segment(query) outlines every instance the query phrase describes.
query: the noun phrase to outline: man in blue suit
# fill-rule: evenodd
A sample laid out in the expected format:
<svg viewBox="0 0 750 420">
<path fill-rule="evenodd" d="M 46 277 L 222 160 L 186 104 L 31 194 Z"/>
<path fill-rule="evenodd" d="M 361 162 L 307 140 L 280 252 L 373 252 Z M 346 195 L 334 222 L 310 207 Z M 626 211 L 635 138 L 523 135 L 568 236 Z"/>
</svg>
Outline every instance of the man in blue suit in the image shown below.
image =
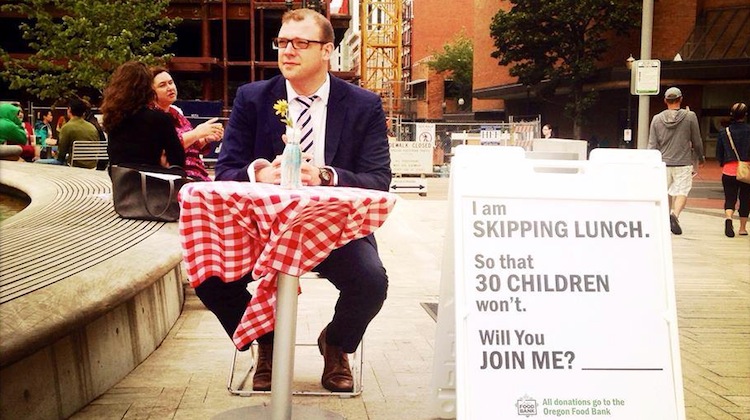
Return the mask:
<svg viewBox="0 0 750 420">
<path fill-rule="evenodd" d="M 290 116 L 298 127 L 310 125 L 313 142 L 308 147 L 306 157 L 310 159 L 302 164 L 302 180 L 305 185 L 357 187 L 387 191 L 391 180 L 389 148 L 387 139 L 385 116 L 380 99 L 377 95 L 328 74 L 329 60 L 333 50 L 334 33 L 330 23 L 323 15 L 308 9 L 297 9 L 284 14 L 278 36 L 272 41 L 278 52 L 278 64 L 282 74 L 268 80 L 247 84 L 239 88 L 225 133 L 216 168 L 216 179 L 280 184 L 280 157 L 284 148 L 285 125 L 275 113 L 273 106 L 280 99 L 288 100 Z M 356 350 L 369 323 L 379 311 L 386 297 L 388 278 L 378 254 L 375 239 L 371 234 L 333 251 L 315 270 L 334 284 L 340 292 L 332 321 L 321 332 L 318 343 L 325 364 L 321 382 L 325 388 L 335 392 L 350 392 L 354 387 L 347 354 Z M 228 334 L 232 336 L 251 297 L 245 286 L 251 280 L 249 273 L 242 281 L 226 283 L 215 277 L 205 280 L 195 291 L 208 308 L 217 315 Z M 253 382 L 254 390 L 271 390 L 271 379 L 273 342 L 272 333 L 258 338 L 259 356 Z"/>
</svg>

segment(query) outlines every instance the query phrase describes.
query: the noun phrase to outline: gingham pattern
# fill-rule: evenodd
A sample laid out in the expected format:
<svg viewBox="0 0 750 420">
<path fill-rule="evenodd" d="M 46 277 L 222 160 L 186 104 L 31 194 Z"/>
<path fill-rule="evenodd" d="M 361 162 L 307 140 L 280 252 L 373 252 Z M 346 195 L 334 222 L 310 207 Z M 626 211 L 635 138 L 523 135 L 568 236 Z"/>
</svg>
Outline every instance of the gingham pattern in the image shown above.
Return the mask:
<svg viewBox="0 0 750 420">
<path fill-rule="evenodd" d="M 257 291 L 250 302 L 232 339 L 238 348 L 245 347 L 258 337 L 273 330 L 276 282 L 276 273 L 281 272 L 294 276 L 300 276 L 313 268 L 329 255 L 332 250 L 373 232 L 384 223 L 395 202 L 395 195 L 380 191 L 338 187 L 306 187 L 294 190 L 283 189 L 276 185 L 241 182 L 213 182 L 209 183 L 188 183 L 180 192 L 181 212 L 179 226 L 184 260 L 190 284 L 195 287 L 211 276 L 218 276 L 226 282 L 237 281 L 252 268 L 252 277 L 259 280 Z"/>
</svg>

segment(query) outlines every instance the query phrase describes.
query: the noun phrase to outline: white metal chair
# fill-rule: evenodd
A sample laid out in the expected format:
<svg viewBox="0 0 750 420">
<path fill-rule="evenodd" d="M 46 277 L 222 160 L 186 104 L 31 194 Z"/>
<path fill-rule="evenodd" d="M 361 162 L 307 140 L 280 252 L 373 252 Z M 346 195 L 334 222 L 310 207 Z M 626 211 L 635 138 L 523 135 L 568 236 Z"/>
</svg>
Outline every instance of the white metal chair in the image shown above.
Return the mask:
<svg viewBox="0 0 750 420">
<path fill-rule="evenodd" d="M 241 396 L 250 396 L 256 394 L 265 394 L 270 395 L 272 391 L 254 391 L 252 388 L 252 380 L 255 370 L 255 362 L 258 356 L 257 345 L 254 343 L 248 352 L 240 352 L 235 348 L 230 367 L 227 385 L 227 389 L 231 394 Z M 353 388 L 352 392 L 333 392 L 323 389 L 319 382 L 311 383 L 309 388 L 301 389 L 293 389 L 292 395 L 300 395 L 323 396 L 328 395 L 343 398 L 347 398 L 360 395 L 363 389 L 362 376 L 363 371 L 364 345 L 364 340 L 358 348 L 357 351 L 349 356 L 353 379 Z M 318 353 L 317 347 L 317 343 L 297 343 L 295 347 L 313 347 L 316 354 Z M 237 372 L 245 372 L 241 375 L 237 375 Z"/>
<path fill-rule="evenodd" d="M 304 384 L 300 381 L 297 385 L 302 389 L 292 389 L 292 395 L 335 396 L 342 398 L 347 398 L 360 395 L 363 389 L 364 338 L 354 354 L 348 355 L 353 378 L 353 392 L 332 392 L 322 388 L 320 381 L 320 373 L 322 372 L 323 360 L 319 353 L 316 342 L 297 342 L 294 347 L 306 349 L 309 358 L 310 352 L 314 352 L 315 358 L 320 360 L 319 369 L 317 364 L 308 370 L 299 373 L 305 374 Z M 251 396 L 255 394 L 271 394 L 271 391 L 253 391 L 252 386 L 252 378 L 255 372 L 255 366 L 258 355 L 257 343 L 253 343 L 248 351 L 240 352 L 235 348 L 233 353 L 227 385 L 227 389 L 231 394 L 241 396 Z M 315 272 L 305 274 L 304 278 L 309 279 L 318 277 Z M 296 367 L 302 368 L 306 365 L 295 363 Z M 298 355 L 302 352 L 294 352 Z M 245 372 L 240 374 L 237 372 Z"/>
<path fill-rule="evenodd" d="M 107 143 L 108 142 L 75 141 L 74 140 L 71 152 L 71 156 L 69 162 L 69 166 L 76 166 L 74 163 L 82 161 L 94 161 L 94 167 L 96 167 L 96 161 L 101 160 L 108 160 Z"/>
</svg>

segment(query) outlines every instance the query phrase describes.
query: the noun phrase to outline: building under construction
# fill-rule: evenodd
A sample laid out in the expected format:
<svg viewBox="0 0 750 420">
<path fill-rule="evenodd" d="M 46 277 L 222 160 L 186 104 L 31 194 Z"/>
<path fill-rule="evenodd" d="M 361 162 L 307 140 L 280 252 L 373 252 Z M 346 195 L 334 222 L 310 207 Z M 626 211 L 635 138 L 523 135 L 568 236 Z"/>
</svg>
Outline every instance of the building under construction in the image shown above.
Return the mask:
<svg viewBox="0 0 750 420">
<path fill-rule="evenodd" d="M 188 90 L 190 94 L 181 97 L 198 97 L 208 100 L 220 100 L 227 106 L 231 105 L 232 96 L 239 85 L 253 81 L 266 79 L 278 74 L 277 53 L 271 46 L 271 41 L 280 30 L 282 13 L 293 8 L 307 7 L 318 10 L 329 18 L 333 25 L 337 42 L 341 40 L 344 32 L 349 28 L 351 19 L 348 0 L 334 7 L 327 3 L 319 1 L 308 1 L 296 2 L 280 0 L 275 1 L 207 0 L 177 0 L 170 3 L 169 13 L 171 17 L 179 17 L 184 19 L 177 29 L 178 41 L 174 47 L 175 56 L 169 64 L 183 90 Z M 355 75 L 351 73 L 337 74 L 350 81 Z"/>
<path fill-rule="evenodd" d="M 266 79 L 278 74 L 277 53 L 270 44 L 280 28 L 282 14 L 290 9 L 309 8 L 319 11 L 333 23 L 336 47 L 345 39 L 346 54 L 357 54 L 356 64 L 343 69 L 332 69 L 335 75 L 380 94 L 388 113 L 401 112 L 404 83 L 402 79 L 402 0 L 335 0 L 331 2 L 316 0 L 272 0 L 268 1 L 242 0 L 172 0 L 167 15 L 183 19 L 176 29 L 177 41 L 169 50 L 174 56 L 169 65 L 179 87 L 181 99 L 199 99 L 222 102 L 226 111 L 231 104 L 234 93 L 240 84 Z M 14 32 L 24 18 L 0 11 L 0 23 L 4 29 L 2 47 L 13 56 L 22 56 L 30 52 L 22 40 L 22 34 Z M 350 45 L 351 38 L 355 40 L 356 45 Z M 345 36 L 347 32 L 356 36 Z"/>
</svg>

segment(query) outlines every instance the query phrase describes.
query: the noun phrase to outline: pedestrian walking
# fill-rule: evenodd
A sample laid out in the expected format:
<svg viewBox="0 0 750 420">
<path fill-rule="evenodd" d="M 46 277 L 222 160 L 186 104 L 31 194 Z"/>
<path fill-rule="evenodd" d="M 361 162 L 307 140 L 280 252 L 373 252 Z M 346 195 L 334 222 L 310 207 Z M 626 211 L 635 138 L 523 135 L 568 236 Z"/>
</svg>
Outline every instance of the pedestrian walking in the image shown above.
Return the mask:
<svg viewBox="0 0 750 420">
<path fill-rule="evenodd" d="M 739 204 L 738 212 L 740 221 L 738 235 L 748 235 L 747 226 L 748 216 L 750 212 L 750 184 L 737 180 L 737 170 L 739 161 L 750 161 L 750 125 L 746 124 L 748 107 L 743 103 L 735 103 L 730 109 L 730 119 L 729 124 L 724 131 L 719 132 L 716 153 L 717 159 L 722 168 L 722 184 L 725 196 L 724 208 L 725 212 L 725 235 L 730 238 L 735 236 L 732 219 L 738 200 Z"/>
<path fill-rule="evenodd" d="M 696 114 L 688 109 L 681 109 L 683 95 L 678 87 L 670 87 L 665 93 L 664 99 L 667 109 L 654 116 L 651 122 L 648 144 L 648 149 L 655 149 L 661 152 L 663 161 L 666 165 L 666 169 L 670 214 L 670 231 L 677 236 L 683 233 L 679 223 L 679 216 L 685 206 L 689 192 L 692 187 L 693 167 L 693 155 L 698 157 L 699 166 L 703 166 L 705 160 L 698 122 Z"/>
</svg>

